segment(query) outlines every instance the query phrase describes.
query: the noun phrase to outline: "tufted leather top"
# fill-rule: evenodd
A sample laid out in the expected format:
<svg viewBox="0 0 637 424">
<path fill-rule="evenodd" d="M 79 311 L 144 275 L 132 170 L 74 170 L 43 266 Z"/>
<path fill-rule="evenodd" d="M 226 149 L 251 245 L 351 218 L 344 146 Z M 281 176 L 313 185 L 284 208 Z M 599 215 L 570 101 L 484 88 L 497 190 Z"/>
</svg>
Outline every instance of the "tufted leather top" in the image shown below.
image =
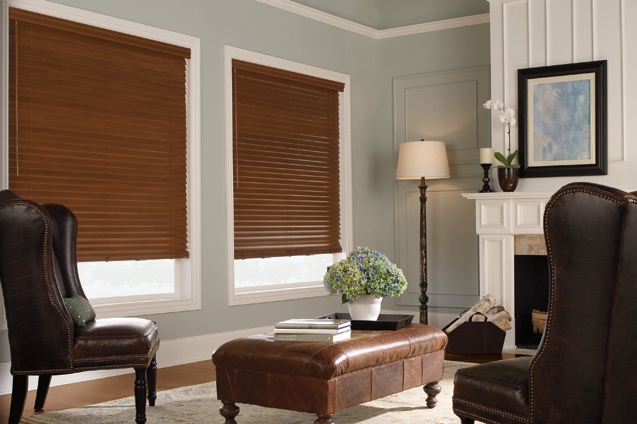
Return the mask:
<svg viewBox="0 0 637 424">
<path fill-rule="evenodd" d="M 216 366 L 224 366 L 237 369 L 246 368 L 256 371 L 314 377 L 328 380 L 332 378 L 366 368 L 428 353 L 444 349 L 447 342 L 447 335 L 434 327 L 420 324 L 413 324 L 396 331 L 353 331 L 351 339 L 335 343 L 315 342 L 274 341 L 272 334 L 263 334 L 232 340 L 219 347 L 213 355 L 213 361 Z"/>
</svg>

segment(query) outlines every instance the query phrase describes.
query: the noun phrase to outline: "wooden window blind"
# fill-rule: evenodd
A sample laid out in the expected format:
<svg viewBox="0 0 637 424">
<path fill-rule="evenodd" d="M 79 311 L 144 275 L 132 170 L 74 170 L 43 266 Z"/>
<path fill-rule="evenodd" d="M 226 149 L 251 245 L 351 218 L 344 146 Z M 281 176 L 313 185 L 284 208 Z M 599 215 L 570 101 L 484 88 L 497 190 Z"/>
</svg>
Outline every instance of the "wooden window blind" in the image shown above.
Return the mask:
<svg viewBox="0 0 637 424">
<path fill-rule="evenodd" d="M 187 257 L 187 198 L 186 69 L 189 49 L 18 9 L 10 8 L 9 153 L 9 187 L 23 197 L 42 203 L 61 203 L 73 210 L 78 219 L 78 259 L 82 261 L 135 260 L 178 258 Z"/>
<path fill-rule="evenodd" d="M 339 91 L 343 91 L 345 84 L 238 60 L 233 60 L 233 90 L 234 254 L 235 259 L 307 255 L 340 252 L 339 133 Z"/>
</svg>

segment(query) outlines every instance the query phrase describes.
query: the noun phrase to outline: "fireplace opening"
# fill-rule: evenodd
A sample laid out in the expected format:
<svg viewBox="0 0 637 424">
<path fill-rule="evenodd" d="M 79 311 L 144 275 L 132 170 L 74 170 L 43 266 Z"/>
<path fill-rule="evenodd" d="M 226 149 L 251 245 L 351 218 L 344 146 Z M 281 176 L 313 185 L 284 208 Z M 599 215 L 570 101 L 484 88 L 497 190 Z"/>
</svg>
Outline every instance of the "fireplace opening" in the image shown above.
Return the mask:
<svg viewBox="0 0 637 424">
<path fill-rule="evenodd" d="M 541 339 L 542 333 L 533 331 L 533 321 L 532 316 L 533 310 L 548 311 L 549 278 L 548 263 L 548 257 L 544 255 L 516 255 L 514 257 L 514 270 L 515 334 L 515 343 L 518 348 L 533 349 L 537 348 Z"/>
</svg>

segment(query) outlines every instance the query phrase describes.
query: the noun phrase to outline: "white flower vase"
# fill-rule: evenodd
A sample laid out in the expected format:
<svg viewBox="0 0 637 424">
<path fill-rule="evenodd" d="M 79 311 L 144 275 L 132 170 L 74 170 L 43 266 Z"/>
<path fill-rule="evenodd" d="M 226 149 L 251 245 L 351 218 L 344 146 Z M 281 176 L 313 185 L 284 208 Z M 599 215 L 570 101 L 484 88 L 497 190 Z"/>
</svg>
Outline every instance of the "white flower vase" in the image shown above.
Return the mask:
<svg viewBox="0 0 637 424">
<path fill-rule="evenodd" d="M 373 295 L 362 295 L 348 301 L 348 310 L 352 320 L 369 321 L 376 321 L 380 313 L 382 298 L 377 298 Z"/>
</svg>

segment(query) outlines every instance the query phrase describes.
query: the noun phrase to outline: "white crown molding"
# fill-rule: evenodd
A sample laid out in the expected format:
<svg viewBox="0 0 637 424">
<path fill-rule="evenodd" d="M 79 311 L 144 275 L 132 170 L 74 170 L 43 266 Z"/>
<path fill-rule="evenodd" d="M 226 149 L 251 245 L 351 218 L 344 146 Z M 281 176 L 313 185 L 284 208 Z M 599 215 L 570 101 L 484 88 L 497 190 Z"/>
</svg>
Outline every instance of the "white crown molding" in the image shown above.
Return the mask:
<svg viewBox="0 0 637 424">
<path fill-rule="evenodd" d="M 383 39 L 403 36 L 455 28 L 480 24 L 489 23 L 489 13 L 419 24 L 400 27 L 382 30 L 378 30 L 346 19 L 335 16 L 289 0 L 256 0 L 262 3 L 275 7 L 330 25 L 355 33 L 375 39 Z"/>
<path fill-rule="evenodd" d="M 400 27 L 378 31 L 379 33 L 377 38 L 382 39 L 397 37 L 416 34 L 450 29 L 488 23 L 490 22 L 490 15 L 487 13 L 470 16 L 450 19 L 426 23 Z"/>
<path fill-rule="evenodd" d="M 378 39 L 378 30 L 341 18 L 335 16 L 289 0 L 257 0 L 257 1 L 318 21 L 359 34 Z"/>
</svg>

